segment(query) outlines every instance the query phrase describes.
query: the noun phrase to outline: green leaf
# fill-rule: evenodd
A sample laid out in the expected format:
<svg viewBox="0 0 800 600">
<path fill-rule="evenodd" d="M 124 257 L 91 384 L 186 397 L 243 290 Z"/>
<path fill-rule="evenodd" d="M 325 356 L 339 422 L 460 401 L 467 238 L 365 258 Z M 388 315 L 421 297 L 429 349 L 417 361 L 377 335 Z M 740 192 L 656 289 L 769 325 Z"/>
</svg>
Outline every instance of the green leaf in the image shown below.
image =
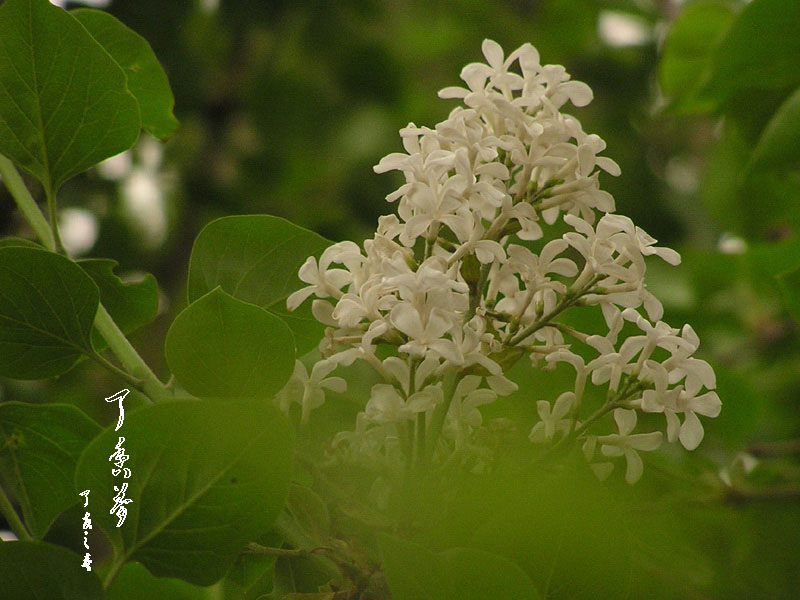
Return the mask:
<svg viewBox="0 0 800 600">
<path fill-rule="evenodd" d="M 174 134 L 180 124 L 173 115 L 174 99 L 166 74 L 148 42 L 109 13 L 93 9 L 81 8 L 70 12 L 105 49 L 124 71 L 127 77 L 128 90 L 135 96 L 140 108 L 142 126 L 148 133 L 161 140 L 166 140 Z"/>
<path fill-rule="evenodd" d="M 797 27 L 800 22 L 800 0 L 754 0 L 744 7 L 714 51 L 710 77 L 700 95 L 721 104 L 740 91 L 749 90 L 754 94 L 759 90 L 777 90 L 796 87 L 800 82 L 800 38 L 797 34 Z"/>
<path fill-rule="evenodd" d="M 90 336 L 99 301 L 98 288 L 89 276 L 79 267 L 66 257 L 45 251 L 26 247 L 0 247 L 0 375 L 21 379 L 37 379 L 59 375 L 69 370 L 83 353 L 92 353 Z"/>
<path fill-rule="evenodd" d="M 176 317 L 168 332 L 165 345 L 165 356 L 172 372 L 180 383 L 192 394 L 203 397 L 270 397 L 284 386 L 293 372 L 295 357 L 292 332 L 282 320 L 259 307 L 237 299 L 216 288 L 189 306 Z"/>
<path fill-rule="evenodd" d="M 800 264 L 799 266 L 778 276 L 778 278 L 786 305 L 789 311 L 800 324 Z"/>
<path fill-rule="evenodd" d="M 0 543 L 0 579 L 4 600 L 27 600 L 36 599 L 59 600 L 101 600 L 103 596 L 102 587 L 95 573 L 81 568 L 83 557 L 63 547 L 43 542 L 18 541 L 11 543 Z"/>
<path fill-rule="evenodd" d="M 800 169 L 800 87 L 779 107 L 762 132 L 748 165 L 747 170 L 751 177 L 764 177 L 764 171 L 785 168 Z"/>
<path fill-rule="evenodd" d="M 502 598 L 506 600 L 538 600 L 539 594 L 529 577 L 514 563 L 498 555 L 471 548 L 452 548 L 437 554 L 417 544 L 382 534 L 378 538 L 386 579 L 394 600 L 482 600 L 488 598 Z"/>
<path fill-rule="evenodd" d="M 304 284 L 297 277 L 298 270 L 309 256 L 320 254 L 331 242 L 314 233 L 280 218 L 266 215 L 241 215 L 221 218 L 211 222 L 202 230 L 195 241 L 191 255 L 187 288 L 189 301 L 193 302 L 217 286 L 235 297 L 262 307 L 281 316 L 286 316 L 285 298 Z M 296 337 L 298 355 L 302 355 L 313 348 L 322 337 L 324 327 L 311 316 L 309 307 L 304 311 L 295 311 L 287 321 Z"/>
<path fill-rule="evenodd" d="M 720 37 L 726 30 L 733 19 L 734 13 L 730 6 L 718 0 L 711 0 L 692 3 L 687 6 L 673 24 L 664 43 L 658 70 L 659 82 L 664 93 L 674 101 L 679 100 L 680 108 L 691 108 L 702 110 L 703 106 L 695 106 L 692 100 L 680 102 L 681 99 L 691 98 L 709 74 L 711 53 Z"/>
<path fill-rule="evenodd" d="M 137 139 L 141 126 L 138 103 L 127 87 L 125 73 L 84 27 L 65 11 L 44 0 L 8 0 L 0 6 L 0 141 L 0 151 L 36 176 L 46 188 L 56 191 L 64 181 L 103 160 L 130 148 Z"/>
<path fill-rule="evenodd" d="M 131 562 L 125 565 L 114 580 L 106 595 L 106 600 L 140 600 L 144 598 L 176 600 L 205 600 L 209 597 L 207 589 L 190 584 L 180 579 L 157 577 L 150 574 L 144 566 L 135 562 Z"/>
<path fill-rule="evenodd" d="M 117 528 L 117 517 L 106 510 L 92 512 L 93 521 L 105 532 L 116 551 L 118 560 L 135 560 L 144 564 L 153 575 L 180 578 L 196 585 L 209 585 L 223 577 L 247 542 L 266 532 L 273 524 L 284 504 L 290 479 L 293 454 L 291 431 L 283 417 L 269 403 L 260 401 L 185 401 L 165 401 L 132 411 L 119 432 L 108 428 L 86 448 L 78 464 L 76 475 L 77 489 L 92 489 L 92 503 L 113 506 L 113 486 L 122 484 L 121 477 L 114 478 L 109 467 L 109 455 L 113 452 L 120 432 L 125 434 L 124 448 L 130 459 L 126 464 L 132 471 L 126 495 L 130 500 L 125 522 Z"/>
<path fill-rule="evenodd" d="M 101 430 L 99 426 L 75 406 L 64 404 L 32 404 L 16 402 L 0 403 L 0 479 L 11 488 L 21 507 L 26 525 L 34 538 L 42 538 L 57 516 L 74 504 L 84 501 L 74 491 L 74 474 L 77 462 L 82 451 Z"/>
<path fill-rule="evenodd" d="M 158 307 L 158 286 L 154 277 L 149 273 L 139 281 L 127 283 L 114 273 L 114 268 L 118 265 L 117 261 L 110 259 L 87 259 L 78 261 L 78 265 L 91 277 L 100 290 L 100 300 L 122 332 L 127 334 L 149 323 L 155 318 Z M 106 345 L 101 335 L 95 330 L 92 335 L 93 346 L 98 350 Z"/>
</svg>

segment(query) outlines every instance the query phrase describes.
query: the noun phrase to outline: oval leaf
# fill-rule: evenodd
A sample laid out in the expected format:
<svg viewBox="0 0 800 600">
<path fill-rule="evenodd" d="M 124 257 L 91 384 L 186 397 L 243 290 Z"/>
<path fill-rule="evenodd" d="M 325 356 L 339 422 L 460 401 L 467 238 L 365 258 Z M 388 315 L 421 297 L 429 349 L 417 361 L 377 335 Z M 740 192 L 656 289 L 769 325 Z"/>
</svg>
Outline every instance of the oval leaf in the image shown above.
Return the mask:
<svg viewBox="0 0 800 600">
<path fill-rule="evenodd" d="M 0 374 L 17 379 L 37 379 L 59 375 L 70 369 L 82 354 L 91 352 L 90 334 L 99 303 L 98 287 L 83 270 L 66 257 L 45 251 L 26 247 L 0 247 L 0 356 Z"/>
<path fill-rule="evenodd" d="M 22 509 L 25 522 L 32 535 L 37 538 L 42 538 L 56 517 L 68 508 L 82 500 L 74 491 L 74 476 L 76 465 L 82 451 L 101 430 L 99 426 L 75 406 L 64 404 L 45 404 L 41 405 L 15 402 L 0 403 L 0 477 L 13 491 Z"/>
<path fill-rule="evenodd" d="M 44 0 L 8 0 L 0 6 L 0 114 L 0 151 L 36 176 L 46 189 L 57 190 L 64 181 L 103 160 L 130 148 L 137 139 L 141 125 L 138 103 L 127 87 L 125 74 L 111 57 L 78 22 L 65 11 Z"/>
<path fill-rule="evenodd" d="M 285 420 L 270 404 L 259 401 L 185 401 L 163 402 L 130 412 L 120 432 L 108 428 L 86 448 L 78 464 L 76 475 L 77 489 L 92 489 L 92 502 L 113 506 L 114 485 L 121 486 L 122 478 L 112 476 L 109 460 L 121 432 L 125 434 L 124 448 L 130 459 L 126 464 L 132 471 L 126 495 L 130 500 L 125 522 L 117 528 L 118 519 L 107 510 L 92 511 L 93 519 L 109 538 L 117 553 L 117 560 L 137 560 L 156 576 L 176 577 L 197 585 L 209 585 L 224 576 L 246 543 L 267 531 L 273 524 L 284 504 L 290 479 L 293 453 L 290 429 Z"/>
<path fill-rule="evenodd" d="M 18 541 L 11 543 L 0 543 L 0 579 L 2 583 L 4 600 L 28 600 L 40 598 L 50 600 L 100 600 L 103 596 L 102 587 L 96 575 L 81 568 L 82 557 L 66 548 L 47 543 Z"/>
<path fill-rule="evenodd" d="M 166 140 L 174 134 L 180 124 L 173 114 L 174 98 L 166 75 L 148 42 L 109 13 L 93 9 L 81 8 L 70 12 L 105 49 L 124 71 L 127 77 L 128 88 L 135 97 L 139 104 L 142 128 L 155 137 L 161 140 Z"/>
<path fill-rule="evenodd" d="M 165 345 L 165 355 L 170 368 L 177 379 L 191 394 L 203 397 L 270 397 L 283 387 L 293 372 L 295 358 L 293 334 L 281 319 L 256 306 L 237 299 L 217 288 L 189 306 L 177 316 L 168 332 Z"/>
<path fill-rule="evenodd" d="M 297 277 L 298 270 L 309 256 L 320 254 L 331 242 L 313 232 L 295 225 L 284 219 L 267 215 L 243 215 L 224 217 L 211 222 L 202 230 L 195 241 L 191 255 L 188 280 L 188 298 L 191 303 L 218 286 L 233 296 L 286 317 L 285 298 L 304 284 Z M 302 355 L 313 348 L 323 335 L 324 327 L 311 316 L 310 309 L 299 310 L 288 314 L 287 323 L 295 333 L 298 355 Z"/>
</svg>

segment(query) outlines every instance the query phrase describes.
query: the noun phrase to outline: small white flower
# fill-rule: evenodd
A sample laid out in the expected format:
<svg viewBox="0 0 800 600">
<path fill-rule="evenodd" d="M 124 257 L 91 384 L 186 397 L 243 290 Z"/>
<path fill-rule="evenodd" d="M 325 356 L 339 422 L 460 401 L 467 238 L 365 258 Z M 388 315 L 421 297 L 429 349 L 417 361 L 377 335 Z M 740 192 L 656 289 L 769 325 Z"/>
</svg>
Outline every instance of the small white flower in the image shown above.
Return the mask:
<svg viewBox="0 0 800 600">
<path fill-rule="evenodd" d="M 607 457 L 625 456 L 627 465 L 625 478 L 627 483 L 632 484 L 639 480 L 643 471 L 643 462 L 636 451 L 651 451 L 657 449 L 660 445 L 662 437 L 661 432 L 655 432 L 639 434 L 631 434 L 636 424 L 637 419 L 635 411 L 618 408 L 614 412 L 614 418 L 618 426 L 619 434 L 597 436 L 597 441 L 601 446 L 601 453 Z"/>
</svg>

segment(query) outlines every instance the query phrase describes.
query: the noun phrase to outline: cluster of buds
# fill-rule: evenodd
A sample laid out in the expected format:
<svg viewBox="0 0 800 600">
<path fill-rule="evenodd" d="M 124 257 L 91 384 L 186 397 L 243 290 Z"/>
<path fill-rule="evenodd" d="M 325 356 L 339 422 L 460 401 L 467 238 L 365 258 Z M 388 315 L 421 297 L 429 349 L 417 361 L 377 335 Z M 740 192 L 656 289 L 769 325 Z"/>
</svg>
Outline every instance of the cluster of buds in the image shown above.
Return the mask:
<svg viewBox="0 0 800 600">
<path fill-rule="evenodd" d="M 410 124 L 400 131 L 406 153 L 390 153 L 374 168 L 377 173 L 400 170 L 407 182 L 386 198 L 398 204 L 397 214 L 381 217 L 375 236 L 361 247 L 352 242 L 337 243 L 303 265 L 298 275 L 307 285 L 287 298 L 290 311 L 312 296 L 314 317 L 329 327 L 320 348 L 323 357 L 309 372 L 301 365 L 279 399 L 285 410 L 294 401 L 301 403 L 303 418 L 324 401 L 324 388 L 340 390 L 344 381 L 327 375 L 339 366 L 365 360 L 384 381 L 374 386 L 353 432 L 341 432 L 333 442 L 352 456 L 383 462 L 442 459 L 467 447 L 482 422 L 480 407 L 518 389 L 505 375 L 513 364 L 527 355 L 534 368 L 551 368 L 563 362 L 576 372 L 574 387 L 551 402 L 543 399 L 535 403 L 540 420 L 529 433 L 532 444 L 582 443 L 585 456 L 600 477 L 609 473 L 613 465 L 607 457 L 626 457 L 629 483 L 641 477 L 642 463 L 637 451 L 654 450 L 662 441 L 662 432 L 634 433 L 638 412 L 665 414 L 667 438 L 693 450 L 704 436 L 698 416 L 716 417 L 721 407 L 711 366 L 692 356 L 700 342 L 689 325 L 678 331 L 661 321 L 663 306 L 644 286 L 645 256 L 653 255 L 675 266 L 681 259 L 673 249 L 655 246 L 655 240 L 626 217 L 615 214 L 613 197 L 599 188 L 599 171 L 619 175 L 616 162 L 600 155 L 606 144 L 597 135 L 585 133 L 577 119 L 559 111 L 568 101 L 580 108 L 593 99 L 588 85 L 572 80 L 561 65 L 541 65 L 537 50 L 527 43 L 506 58 L 499 44 L 486 39 L 482 47 L 487 63 L 468 64 L 460 74 L 467 87 L 449 87 L 438 94 L 464 102 L 433 129 Z M 585 333 L 563 324 L 562 314 L 573 307 L 598 306 L 607 327 L 603 332 Z M 582 414 L 586 383 L 606 388 L 606 402 L 591 415 Z M 626 321 L 642 333 L 618 340 Z M 609 425 L 612 411 L 618 432 L 603 434 L 594 430 Z"/>
</svg>

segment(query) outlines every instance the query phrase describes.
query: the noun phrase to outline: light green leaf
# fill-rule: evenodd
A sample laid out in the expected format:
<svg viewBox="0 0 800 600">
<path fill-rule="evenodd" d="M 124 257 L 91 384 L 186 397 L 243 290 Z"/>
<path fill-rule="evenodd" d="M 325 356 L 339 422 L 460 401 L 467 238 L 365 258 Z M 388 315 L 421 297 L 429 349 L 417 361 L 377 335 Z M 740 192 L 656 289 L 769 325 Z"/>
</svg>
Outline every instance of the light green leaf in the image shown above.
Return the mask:
<svg viewBox="0 0 800 600">
<path fill-rule="evenodd" d="M 29 600 L 36 599 L 59 600 L 101 600 L 103 596 L 102 587 L 96 575 L 81 568 L 83 557 L 63 547 L 43 542 L 33 542 L 20 541 L 11 543 L 0 543 L 0 582 L 2 582 L 2 596 L 4 600 Z"/>
<path fill-rule="evenodd" d="M 127 77 L 128 88 L 138 101 L 141 115 L 142 126 L 148 133 L 161 140 L 166 140 L 174 134 L 180 124 L 173 114 L 174 98 L 166 75 L 148 42 L 109 13 L 93 9 L 81 8 L 70 12 L 105 49 L 124 71 Z"/>
<path fill-rule="evenodd" d="M 98 287 L 81 268 L 64 256 L 28 247 L 2 247 L 0 251 L 0 374 L 18 379 L 37 379 L 59 375 L 69 370 L 83 353 L 91 353 L 90 334 L 99 303 Z"/>
<path fill-rule="evenodd" d="M 125 282 L 113 272 L 118 262 L 111 259 L 85 259 L 78 261 L 78 265 L 91 277 L 100 290 L 100 300 L 122 332 L 127 334 L 149 323 L 155 318 L 158 307 L 158 285 L 153 275 L 147 274 L 141 280 L 133 282 Z M 95 329 L 92 336 L 93 347 L 98 350 L 107 344 Z"/>
<path fill-rule="evenodd" d="M 34 538 L 42 538 L 57 516 L 74 504 L 84 501 L 74 491 L 74 474 L 76 465 L 82 451 L 102 429 L 75 406 L 64 404 L 34 404 L 15 402 L 0 403 L 0 478 L 13 492 L 22 509 L 25 523 Z"/>
<path fill-rule="evenodd" d="M 271 397 L 288 381 L 293 371 L 295 358 L 292 332 L 282 320 L 259 307 L 237 299 L 216 288 L 189 306 L 177 316 L 168 332 L 165 345 L 165 356 L 172 372 L 180 383 L 192 394 L 203 397 Z"/>
<path fill-rule="evenodd" d="M 118 518 L 107 510 L 92 512 L 93 520 L 106 534 L 116 551 L 118 560 L 135 560 L 144 564 L 153 575 L 179 578 L 197 585 L 209 585 L 223 577 L 247 542 L 266 532 L 273 524 L 284 504 L 290 479 L 293 454 L 291 432 L 286 421 L 267 401 L 197 401 L 187 400 L 163 402 L 130 412 L 120 432 L 108 428 L 86 448 L 78 464 L 76 475 L 77 489 L 92 489 L 92 503 L 112 507 L 113 485 L 122 485 L 123 479 L 112 475 L 108 457 L 113 452 L 120 433 L 125 433 L 124 449 L 130 459 L 126 464 L 132 471 L 126 496 L 133 501 L 128 504 L 126 521 L 117 528 Z"/>
<path fill-rule="evenodd" d="M 734 13 L 730 6 L 718 0 L 709 0 L 689 4 L 674 22 L 664 43 L 659 63 L 659 82 L 664 94 L 680 104 L 680 108 L 701 110 L 708 107 L 697 106 L 691 97 L 709 74 L 711 53 L 720 37 L 727 29 L 733 19 Z"/>
<path fill-rule="evenodd" d="M 156 577 L 150 574 L 144 566 L 135 562 L 130 562 L 124 566 L 107 592 L 106 600 L 140 600 L 146 598 L 172 600 L 208 600 L 208 590 L 204 588 L 190 584 L 180 579 L 172 578 Z"/>
<path fill-rule="evenodd" d="M 297 277 L 298 270 L 309 256 L 320 254 L 331 242 L 314 233 L 280 218 L 266 215 L 240 215 L 220 218 L 208 224 L 197 237 L 191 255 L 188 282 L 188 296 L 191 303 L 218 286 L 233 296 L 274 312 L 282 317 L 286 316 L 285 298 L 304 284 Z M 286 320 L 296 336 L 298 355 L 303 355 L 317 344 L 325 328 L 310 315 L 310 308 L 304 311 L 296 311 Z"/>
<path fill-rule="evenodd" d="M 483 600 L 487 598 L 502 598 L 506 600 L 537 600 L 539 596 L 537 589 L 525 572 L 512 562 L 498 555 L 471 548 L 452 548 L 440 553 L 435 553 L 417 544 L 385 535 L 379 535 L 378 539 L 386 578 L 394 600 Z"/>
<path fill-rule="evenodd" d="M 762 132 L 747 168 L 750 177 L 758 177 L 763 176 L 763 171 L 768 170 L 788 168 L 796 170 L 800 169 L 800 87 L 778 108 Z"/>
<path fill-rule="evenodd" d="M 104 159 L 130 148 L 137 139 L 141 126 L 138 103 L 127 87 L 125 73 L 98 42 L 69 13 L 45 0 L 8 0 L 0 6 L 0 151 L 36 176 L 47 189 L 57 190 L 63 182 Z"/>
<path fill-rule="evenodd" d="M 710 77 L 700 95 L 721 104 L 739 91 L 749 90 L 756 95 L 759 90 L 777 90 L 796 87 L 800 82 L 800 36 L 796 35 L 800 20 L 800 0 L 754 0 L 744 7 L 714 51 Z"/>
</svg>

